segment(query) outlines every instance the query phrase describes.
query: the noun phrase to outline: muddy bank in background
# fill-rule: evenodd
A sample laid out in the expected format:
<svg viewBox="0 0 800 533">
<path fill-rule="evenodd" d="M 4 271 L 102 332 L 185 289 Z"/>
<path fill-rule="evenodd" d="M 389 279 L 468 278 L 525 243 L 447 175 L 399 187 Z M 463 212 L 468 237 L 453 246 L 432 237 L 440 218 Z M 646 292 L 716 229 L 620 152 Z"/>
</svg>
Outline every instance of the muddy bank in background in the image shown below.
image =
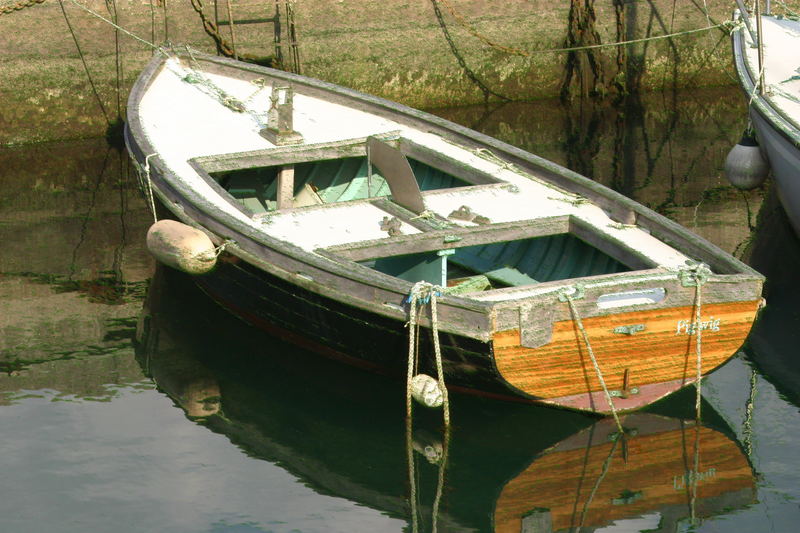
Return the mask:
<svg viewBox="0 0 800 533">
<path fill-rule="evenodd" d="M 300 70 L 308 75 L 423 108 L 451 107 L 501 99 L 526 100 L 557 96 L 565 76 L 566 53 L 538 51 L 564 47 L 571 2 L 449 0 L 410 2 L 403 0 L 365 1 L 357 0 L 306 0 L 294 3 L 294 17 Z M 68 19 L 82 51 L 94 86 L 90 83 L 59 4 L 51 0 L 15 11 L 0 11 L 0 31 L 4 36 L 0 51 L 0 144 L 80 138 L 103 134 L 109 121 L 123 114 L 128 88 L 153 51 L 149 46 L 113 29 L 69 0 L 64 2 Z M 631 91 L 733 83 L 727 30 L 719 29 L 631 45 L 621 57 L 613 46 L 600 52 L 609 91 L 621 86 Z M 658 0 L 647 2 L 596 2 L 596 30 L 603 43 L 679 32 L 714 25 L 731 18 L 732 1 L 678 2 Z M 217 49 L 191 2 L 143 2 L 124 0 L 108 3 L 97 0 L 81 0 L 83 5 L 117 22 L 147 42 L 185 44 L 213 54 Z M 275 24 L 236 24 L 234 39 L 228 26 L 218 25 L 218 34 L 241 53 L 267 60 L 275 54 Z M 275 3 L 231 2 L 234 21 L 273 17 Z M 282 51 L 286 66 L 294 67 L 285 12 L 280 12 Z M 202 10 L 208 21 L 227 18 L 227 3 L 204 2 Z M 0 8 L 30 3 L 2 1 Z"/>
</svg>

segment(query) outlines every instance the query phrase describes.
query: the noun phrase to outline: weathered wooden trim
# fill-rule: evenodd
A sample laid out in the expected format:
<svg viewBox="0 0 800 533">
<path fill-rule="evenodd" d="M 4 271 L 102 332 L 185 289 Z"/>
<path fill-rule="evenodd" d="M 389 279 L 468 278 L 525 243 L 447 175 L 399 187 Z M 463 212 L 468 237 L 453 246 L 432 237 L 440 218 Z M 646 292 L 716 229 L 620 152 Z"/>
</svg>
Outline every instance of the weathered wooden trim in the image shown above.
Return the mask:
<svg viewBox="0 0 800 533">
<path fill-rule="evenodd" d="M 442 230 L 428 231 L 421 234 L 401 235 L 378 240 L 365 241 L 329 247 L 325 250 L 340 257 L 355 261 L 360 261 L 390 256 L 441 250 L 506 241 L 546 236 L 566 233 L 569 229 L 569 216 L 559 216 L 497 224 L 489 226 L 455 227 Z"/>
<path fill-rule="evenodd" d="M 354 157 L 366 157 L 366 138 L 359 138 L 328 143 L 294 145 L 244 152 L 231 153 L 193 158 L 191 161 L 195 162 L 208 173 L 221 172 L 253 168 L 284 166 L 299 163 Z"/>
<path fill-rule="evenodd" d="M 218 181 L 207 172 L 201 163 L 196 158 L 188 160 L 188 163 L 195 171 L 202 180 L 207 184 L 224 200 L 238 211 L 243 213 L 249 217 L 252 217 L 255 213 L 246 207 L 240 202 L 236 200 L 233 196 L 220 185 Z"/>
<path fill-rule="evenodd" d="M 277 209 L 282 210 L 293 209 L 294 187 L 294 165 L 286 165 L 278 172 L 277 181 Z"/>
<path fill-rule="evenodd" d="M 477 185 L 482 185 L 498 183 L 507 184 L 488 173 L 479 170 L 459 160 L 452 158 L 414 142 L 402 136 L 400 142 L 400 150 L 408 157 L 438 169 L 469 183 Z"/>
<path fill-rule="evenodd" d="M 587 243 L 597 249 L 633 270 L 641 270 L 650 269 L 658 266 L 652 259 L 628 246 L 625 241 L 614 236 L 608 233 L 601 233 L 596 227 L 581 219 L 574 216 L 570 218 L 569 232 Z"/>
</svg>

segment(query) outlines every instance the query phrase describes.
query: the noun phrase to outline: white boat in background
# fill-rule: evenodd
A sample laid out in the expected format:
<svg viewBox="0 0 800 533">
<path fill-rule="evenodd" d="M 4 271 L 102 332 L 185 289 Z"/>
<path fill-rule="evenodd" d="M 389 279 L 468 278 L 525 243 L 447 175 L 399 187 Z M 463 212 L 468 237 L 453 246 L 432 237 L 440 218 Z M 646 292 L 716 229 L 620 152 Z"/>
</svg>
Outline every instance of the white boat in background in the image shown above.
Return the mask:
<svg viewBox="0 0 800 533">
<path fill-rule="evenodd" d="M 735 14 L 735 20 L 745 22 L 733 34 L 733 49 L 736 69 L 749 104 L 749 115 L 763 156 L 767 159 L 773 175 L 780 199 L 796 232 L 800 235 L 800 20 L 779 15 L 754 13 L 750 14 L 740 10 Z"/>
<path fill-rule="evenodd" d="M 698 337 L 702 338 L 702 376 L 716 369 L 734 355 L 747 336 L 760 304 L 763 277 L 722 250 L 642 205 L 551 162 L 429 114 L 318 80 L 190 51 L 158 53 L 135 83 L 129 100 L 126 142 L 148 197 L 155 196 L 179 222 L 161 220 L 150 229 L 161 260 L 194 273 L 197 284 L 228 310 L 257 326 L 323 354 L 374 370 L 405 376 L 411 355 L 409 294 L 424 282 L 442 293 L 420 319 L 423 351 L 440 337 L 446 387 L 600 413 L 637 409 L 697 380 Z M 434 352 L 420 354 L 419 369 L 434 374 Z M 185 246 L 198 244 L 198 261 L 186 267 Z"/>
</svg>

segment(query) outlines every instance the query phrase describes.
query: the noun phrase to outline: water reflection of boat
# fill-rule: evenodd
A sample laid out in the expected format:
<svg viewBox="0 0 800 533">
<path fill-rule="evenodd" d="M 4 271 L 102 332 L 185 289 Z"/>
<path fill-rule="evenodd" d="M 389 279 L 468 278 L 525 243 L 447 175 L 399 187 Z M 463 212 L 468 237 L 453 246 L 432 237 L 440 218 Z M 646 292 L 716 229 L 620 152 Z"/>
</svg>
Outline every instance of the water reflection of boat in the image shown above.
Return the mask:
<svg viewBox="0 0 800 533">
<path fill-rule="evenodd" d="M 747 459 L 708 404 L 703 408 L 709 420 L 699 427 L 689 420 L 650 413 L 631 414 L 621 417 L 627 435 L 620 436 L 611 420 L 596 420 L 585 415 L 535 406 L 459 397 L 453 403 L 453 429 L 445 479 L 444 498 L 436 518 L 440 531 L 562 531 L 581 526 L 583 532 L 615 522 L 648 524 L 656 531 L 674 531 L 675 525 L 693 515 L 701 519 L 750 504 L 754 498 L 754 477 Z M 144 368 L 189 416 L 208 428 L 223 435 L 253 457 L 277 463 L 320 493 L 336 495 L 405 520 L 410 515 L 404 427 L 404 393 L 400 386 L 322 359 L 252 331 L 216 308 L 203 303 L 194 286 L 180 286 L 186 280 L 172 275 L 166 284 L 161 270 L 151 287 L 141 323 L 139 357 Z M 418 506 L 425 521 L 430 522 L 439 471 L 437 465 L 416 454 Z M 422 411 L 415 425 L 414 448 L 436 451 L 441 446 L 437 415 L 429 418 Z M 280 351 L 287 357 L 261 357 L 267 351 Z M 698 468 L 694 467 L 694 451 L 698 448 Z M 389 389 L 389 394 L 377 394 L 378 389 Z"/>
<path fill-rule="evenodd" d="M 760 304 L 761 276 L 720 249 L 634 201 L 555 164 L 433 116 L 316 80 L 191 52 L 163 51 L 145 69 L 130 94 L 126 142 L 141 171 L 143 188 L 185 224 L 163 221 L 148 233 L 149 248 L 163 260 L 197 274 L 212 267 L 221 253 L 216 270 L 196 279 L 220 303 L 249 322 L 351 363 L 405 376 L 409 318 L 414 315 L 420 283 L 439 293 L 437 320 L 422 317 L 423 326 L 440 330 L 447 385 L 481 393 L 519 397 L 571 408 L 604 413 L 640 408 L 694 381 L 692 338 L 703 330 L 703 373 L 709 373 L 729 359 L 745 339 Z M 205 241 L 193 261 L 183 243 Z M 702 316 L 693 309 L 697 285 L 702 285 Z M 433 356 L 419 358 L 424 372 L 433 373 Z M 599 362 L 595 365 L 587 336 L 592 338 Z"/>
<path fill-rule="evenodd" d="M 797 304 L 800 299 L 800 286 L 797 281 L 800 268 L 800 239 L 793 230 L 785 211 L 773 191 L 765 201 L 759 213 L 757 226 L 753 241 L 748 252 L 748 262 L 767 276 L 765 291 L 767 305 L 755 325 L 747 342 L 746 351 L 765 377 L 796 405 L 800 405 L 800 360 L 797 356 L 797 348 L 800 344 L 800 309 Z"/>
</svg>

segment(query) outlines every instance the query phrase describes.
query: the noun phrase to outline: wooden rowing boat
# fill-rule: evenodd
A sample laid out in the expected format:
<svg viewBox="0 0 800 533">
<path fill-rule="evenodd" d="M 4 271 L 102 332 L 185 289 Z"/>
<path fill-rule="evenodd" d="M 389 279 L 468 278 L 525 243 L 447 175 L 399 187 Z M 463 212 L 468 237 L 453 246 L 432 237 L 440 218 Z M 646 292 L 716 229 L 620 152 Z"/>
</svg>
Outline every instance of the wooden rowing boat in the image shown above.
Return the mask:
<svg viewBox="0 0 800 533">
<path fill-rule="evenodd" d="M 639 408 L 695 381 L 698 354 L 703 376 L 723 364 L 742 345 L 759 308 L 763 278 L 757 272 L 671 221 L 594 182 L 536 156 L 428 114 L 311 78 L 190 52 L 163 51 L 154 57 L 133 87 L 128 104 L 127 147 L 138 168 L 145 196 L 161 202 L 173 218 L 209 237 L 211 245 L 195 254 L 214 268 L 194 279 L 212 298 L 248 322 L 321 353 L 377 371 L 405 375 L 408 356 L 409 293 L 422 283 L 435 292 L 436 321 L 431 305 L 421 305 L 420 371 L 432 373 L 431 330 L 437 328 L 447 387 L 601 413 Z M 178 245 L 160 257 L 168 263 L 186 249 Z M 157 246 L 174 244 L 168 235 Z"/>
</svg>

